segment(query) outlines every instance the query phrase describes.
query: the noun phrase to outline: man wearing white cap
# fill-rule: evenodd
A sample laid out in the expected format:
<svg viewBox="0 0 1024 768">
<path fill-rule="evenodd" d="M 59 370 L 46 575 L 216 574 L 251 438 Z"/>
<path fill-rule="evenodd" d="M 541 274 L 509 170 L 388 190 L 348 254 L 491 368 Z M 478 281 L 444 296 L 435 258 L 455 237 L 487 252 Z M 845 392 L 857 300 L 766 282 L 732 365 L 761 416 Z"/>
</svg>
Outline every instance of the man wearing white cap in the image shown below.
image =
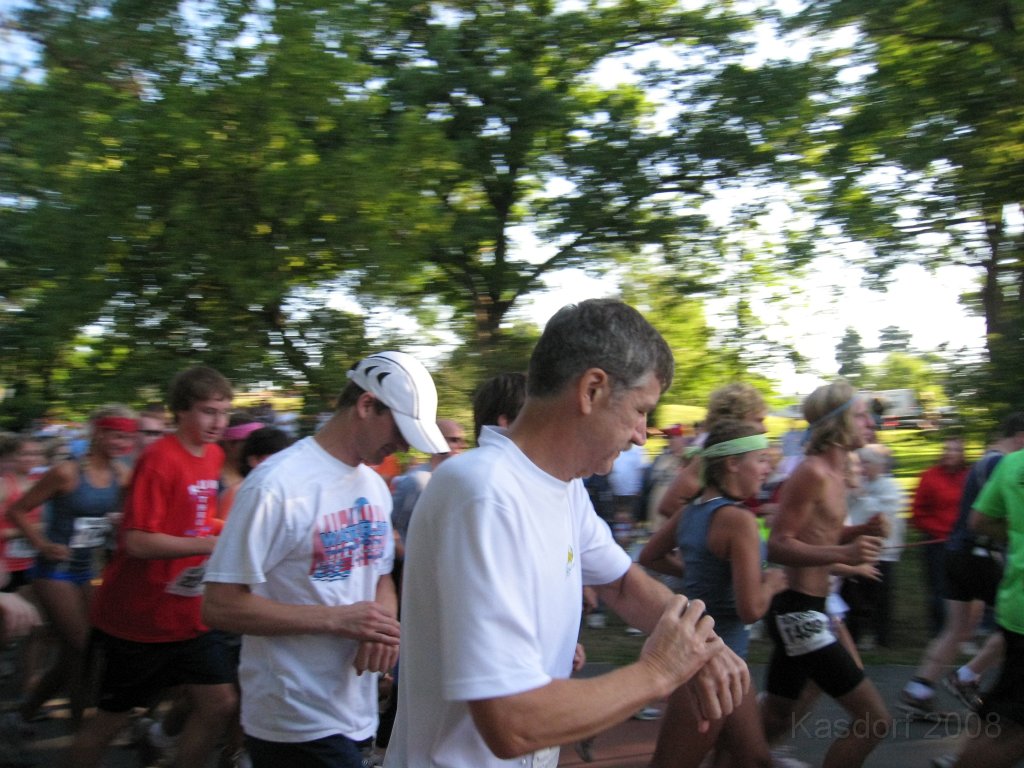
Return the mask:
<svg viewBox="0 0 1024 768">
<path fill-rule="evenodd" d="M 254 768 L 287 765 L 361 767 L 359 743 L 373 735 L 377 727 L 377 675 L 363 672 L 389 672 L 397 659 L 399 636 L 396 595 L 391 573 L 394 555 L 390 493 L 384 481 L 368 466 L 410 446 L 429 454 L 449 450 L 435 422 L 437 399 L 431 376 L 417 360 L 399 351 L 369 355 L 348 372 L 350 382 L 339 397 L 338 409 L 318 433 L 272 456 L 246 477 L 207 569 L 203 616 L 210 626 L 244 634 L 239 674 L 242 697 L 241 721 Z"/>
</svg>

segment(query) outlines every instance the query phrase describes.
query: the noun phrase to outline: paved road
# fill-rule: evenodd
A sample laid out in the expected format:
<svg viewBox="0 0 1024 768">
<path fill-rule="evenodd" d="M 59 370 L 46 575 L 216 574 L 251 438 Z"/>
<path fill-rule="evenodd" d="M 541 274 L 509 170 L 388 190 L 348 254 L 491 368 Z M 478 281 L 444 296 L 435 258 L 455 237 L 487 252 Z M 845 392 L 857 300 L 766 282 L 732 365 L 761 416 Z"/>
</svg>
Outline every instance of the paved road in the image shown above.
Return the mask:
<svg viewBox="0 0 1024 768">
<path fill-rule="evenodd" d="M 929 767 L 933 758 L 954 750 L 960 734 L 976 731 L 982 724 L 943 692 L 944 705 L 962 714 L 941 725 L 909 722 L 897 714 L 894 731 L 875 751 L 866 764 L 867 768 L 900 768 Z M 645 768 L 652 749 L 660 723 L 631 720 L 597 737 L 594 743 L 592 765 L 596 768 Z M 807 717 L 793 726 L 793 756 L 819 766 L 832 737 L 849 725 L 845 713 L 832 702 L 823 698 Z M 39 767 L 59 767 L 71 741 L 68 714 L 61 702 L 55 702 L 50 719 L 36 725 L 36 737 L 28 742 L 27 751 Z M 912 669 L 903 665 L 869 666 L 869 673 L 895 714 L 898 691 L 911 674 Z M 141 765 L 136 751 L 128 746 L 110 750 L 107 765 L 111 768 L 135 768 Z M 587 766 L 570 746 L 562 749 L 561 766 Z M 752 671 L 759 683 L 763 677 L 763 667 L 755 666 Z M 601 665 L 594 665 L 590 672 L 601 672 Z"/>
<path fill-rule="evenodd" d="M 956 750 L 957 741 L 964 732 L 974 732 L 983 725 L 973 713 L 969 713 L 945 692 L 939 694 L 942 705 L 959 714 L 942 725 L 909 722 L 899 712 L 896 704 L 899 691 L 913 672 L 912 667 L 897 665 L 881 665 L 868 667 L 868 674 L 879 688 L 896 720 L 892 733 L 872 754 L 865 764 L 866 768 L 930 768 L 932 759 Z M 562 749 L 559 766 L 592 766 L 596 768 L 646 768 L 661 723 L 631 720 L 597 737 L 592 745 L 592 762 L 585 763 L 570 745 Z M 820 765 L 828 747 L 834 737 L 849 728 L 849 718 L 837 704 L 823 697 L 808 716 L 793 725 L 793 738 L 788 741 L 791 756 L 816 766 Z M 764 673 L 763 665 L 752 665 L 752 673 L 760 688 Z"/>
</svg>

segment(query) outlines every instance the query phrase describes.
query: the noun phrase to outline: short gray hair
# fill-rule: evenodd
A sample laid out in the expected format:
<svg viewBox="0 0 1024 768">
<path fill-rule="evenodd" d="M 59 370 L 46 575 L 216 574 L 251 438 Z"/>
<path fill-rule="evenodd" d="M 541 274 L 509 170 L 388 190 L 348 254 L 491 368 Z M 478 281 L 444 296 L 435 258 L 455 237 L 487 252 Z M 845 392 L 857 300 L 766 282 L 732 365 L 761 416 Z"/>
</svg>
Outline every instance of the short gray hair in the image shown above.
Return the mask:
<svg viewBox="0 0 1024 768">
<path fill-rule="evenodd" d="M 534 397 L 544 397 L 556 394 L 590 368 L 600 368 L 610 375 L 614 389 L 631 389 L 639 385 L 644 377 L 652 372 L 658 380 L 663 393 L 671 384 L 674 372 L 674 361 L 671 350 L 659 332 L 633 307 L 614 299 L 591 299 L 561 308 L 549 321 L 531 356 L 527 382 L 527 395 Z"/>
</svg>

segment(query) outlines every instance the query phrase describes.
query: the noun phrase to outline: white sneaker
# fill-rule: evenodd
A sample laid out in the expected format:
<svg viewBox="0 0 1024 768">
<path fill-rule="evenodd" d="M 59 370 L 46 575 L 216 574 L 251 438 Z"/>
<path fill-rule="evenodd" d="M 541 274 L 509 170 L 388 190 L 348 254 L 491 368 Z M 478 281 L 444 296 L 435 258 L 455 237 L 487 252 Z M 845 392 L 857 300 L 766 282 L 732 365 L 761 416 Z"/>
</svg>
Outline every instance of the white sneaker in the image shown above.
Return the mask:
<svg viewBox="0 0 1024 768">
<path fill-rule="evenodd" d="M 773 768 L 810 768 L 810 764 L 792 757 L 792 747 L 788 746 L 774 747 L 770 750 L 771 762 Z"/>
</svg>

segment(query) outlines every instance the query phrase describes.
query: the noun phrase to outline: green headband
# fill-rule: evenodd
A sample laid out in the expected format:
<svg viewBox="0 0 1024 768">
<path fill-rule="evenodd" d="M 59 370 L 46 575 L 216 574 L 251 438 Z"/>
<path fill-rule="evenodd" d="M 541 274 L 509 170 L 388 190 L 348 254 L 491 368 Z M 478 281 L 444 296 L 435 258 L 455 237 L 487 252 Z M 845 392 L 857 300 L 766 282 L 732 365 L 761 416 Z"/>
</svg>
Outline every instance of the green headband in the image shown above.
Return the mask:
<svg viewBox="0 0 1024 768">
<path fill-rule="evenodd" d="M 705 447 L 701 452 L 701 456 L 706 459 L 727 456 L 736 455 L 767 448 L 769 444 L 766 434 L 760 433 L 721 442 L 709 447 Z"/>
</svg>

